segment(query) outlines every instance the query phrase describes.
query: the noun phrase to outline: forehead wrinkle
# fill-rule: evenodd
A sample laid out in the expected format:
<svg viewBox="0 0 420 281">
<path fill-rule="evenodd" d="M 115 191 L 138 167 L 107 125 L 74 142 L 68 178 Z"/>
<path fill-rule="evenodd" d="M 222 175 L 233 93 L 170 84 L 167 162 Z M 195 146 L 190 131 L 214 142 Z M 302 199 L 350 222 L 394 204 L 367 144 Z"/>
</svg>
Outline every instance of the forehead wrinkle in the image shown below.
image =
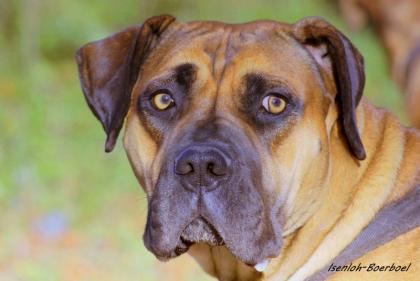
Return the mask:
<svg viewBox="0 0 420 281">
<path fill-rule="evenodd" d="M 154 68 L 155 73 L 169 67 L 172 67 L 177 64 L 192 63 L 199 65 L 204 62 L 207 63 L 208 59 L 201 54 L 206 45 L 206 41 L 209 41 L 208 37 L 214 37 L 214 31 L 210 30 L 206 25 L 197 23 L 191 26 L 184 23 L 177 29 L 170 34 L 163 38 L 153 51 L 148 61 L 152 61 L 151 68 Z"/>
<path fill-rule="evenodd" d="M 218 93 L 215 107 L 219 107 L 234 106 L 235 99 L 230 98 L 241 89 L 241 82 L 248 73 L 269 73 L 257 65 L 268 65 L 270 62 L 265 55 L 261 54 L 270 53 L 264 51 L 265 44 L 260 42 L 271 42 L 274 35 L 277 36 L 272 30 L 269 30 L 262 28 L 256 30 L 252 29 L 244 30 L 240 29 L 230 33 L 229 37 L 227 39 L 224 55 L 224 70 L 218 81 Z M 263 51 L 255 51 L 256 49 Z"/>
<path fill-rule="evenodd" d="M 263 41 L 267 41 L 272 39 L 274 34 L 274 36 L 278 36 L 273 30 L 269 30 L 265 27 L 258 28 L 252 29 L 247 29 L 243 30 L 241 29 L 233 31 L 228 38 L 225 54 L 225 62 L 228 66 L 231 62 L 237 53 L 238 54 L 243 47 L 249 45 Z"/>
<path fill-rule="evenodd" d="M 243 48 L 261 40 L 267 41 L 274 34 L 274 30 L 270 30 L 265 27 L 249 29 L 249 28 L 240 29 L 242 28 L 235 28 L 231 26 L 225 38 L 224 42 L 220 43 L 225 45 L 223 57 L 218 58 L 217 53 L 213 58 L 215 65 L 217 60 L 219 60 L 221 70 L 219 75 L 213 74 L 217 82 L 217 97 L 219 97 L 220 88 L 222 83 L 225 79 L 224 75 L 228 67 L 234 74 L 236 71 L 234 64 L 235 58 L 236 57 L 241 55 L 240 51 Z M 230 87 L 232 91 L 234 91 L 233 80 Z"/>
<path fill-rule="evenodd" d="M 209 81 L 212 85 L 211 80 L 214 82 L 214 89 L 201 89 L 207 91 L 206 96 L 212 97 L 212 103 L 205 106 L 207 109 L 207 118 L 211 118 L 215 113 L 217 103 L 220 92 L 220 87 L 223 80 L 226 67 L 227 66 L 225 54 L 226 54 L 228 46 L 228 42 L 231 35 L 232 29 L 230 26 L 224 25 L 217 28 L 214 32 L 213 36 L 205 38 L 204 40 L 200 40 L 202 44 L 203 48 L 201 49 L 203 54 L 207 57 L 207 65 L 208 75 L 202 75 L 207 80 L 205 84 L 209 83 Z"/>
<path fill-rule="evenodd" d="M 278 36 L 272 37 L 268 37 L 264 40 L 254 44 L 242 45 L 240 51 L 235 54 L 231 59 L 231 65 L 235 70 L 235 81 L 241 81 L 243 77 L 250 73 L 263 73 L 267 76 L 281 81 L 286 85 L 293 89 L 294 81 L 300 81 L 299 78 L 303 71 L 309 71 L 314 73 L 317 81 L 320 79 L 319 74 L 311 63 L 310 58 L 301 45 L 297 46 L 296 40 L 281 32 Z"/>
<path fill-rule="evenodd" d="M 228 45 L 229 39 L 231 35 L 232 30 L 227 28 L 222 30 L 221 34 L 217 34 L 216 38 L 212 38 L 209 40 L 217 40 L 216 45 L 212 48 L 206 49 L 206 52 L 209 56 L 212 62 L 211 67 L 211 72 L 214 78 L 219 84 L 223 77 L 224 72 L 226 67 L 226 60 L 225 55 L 229 46 Z"/>
</svg>

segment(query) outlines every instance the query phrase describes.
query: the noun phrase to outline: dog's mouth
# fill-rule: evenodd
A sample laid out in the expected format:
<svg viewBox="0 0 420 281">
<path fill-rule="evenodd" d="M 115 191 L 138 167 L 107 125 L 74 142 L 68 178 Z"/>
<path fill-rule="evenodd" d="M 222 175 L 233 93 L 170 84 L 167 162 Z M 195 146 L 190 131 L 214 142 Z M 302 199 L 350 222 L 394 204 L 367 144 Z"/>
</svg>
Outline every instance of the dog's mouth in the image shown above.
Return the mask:
<svg viewBox="0 0 420 281">
<path fill-rule="evenodd" d="M 177 255 L 187 252 L 190 246 L 197 243 L 205 243 L 211 246 L 222 246 L 225 244 L 223 239 L 214 227 L 206 220 L 200 216 L 192 221 L 183 231 L 180 236 L 179 242 L 177 246 L 175 251 Z"/>
<path fill-rule="evenodd" d="M 167 166 L 163 166 L 160 172 L 158 180 L 153 190 L 153 194 L 148 203 L 148 216 L 143 238 L 145 246 L 161 261 L 167 261 L 189 251 L 194 244 L 207 245 L 210 250 L 214 247 L 229 251 L 235 259 L 247 265 L 255 266 L 269 258 L 278 256 L 282 245 L 281 230 L 274 213 L 265 206 L 266 200 L 260 192 L 263 188 L 259 181 L 259 177 L 254 170 L 259 168 L 255 165 L 250 165 L 257 160 L 253 159 L 249 160 L 248 165 L 241 167 L 240 172 L 233 174 L 230 180 L 214 189 L 208 190 L 202 181 L 203 176 L 210 182 L 218 180 L 218 175 L 208 171 L 210 163 L 205 162 L 207 156 L 213 161 L 209 155 L 198 155 L 190 161 L 205 161 L 196 167 L 202 173 L 192 180 L 195 189 L 186 188 L 182 183 L 181 177 L 193 175 L 179 175 L 174 172 L 173 161 L 168 161 Z M 191 173 L 191 169 L 186 169 L 187 173 Z M 188 167 L 192 166 L 186 161 Z"/>
</svg>

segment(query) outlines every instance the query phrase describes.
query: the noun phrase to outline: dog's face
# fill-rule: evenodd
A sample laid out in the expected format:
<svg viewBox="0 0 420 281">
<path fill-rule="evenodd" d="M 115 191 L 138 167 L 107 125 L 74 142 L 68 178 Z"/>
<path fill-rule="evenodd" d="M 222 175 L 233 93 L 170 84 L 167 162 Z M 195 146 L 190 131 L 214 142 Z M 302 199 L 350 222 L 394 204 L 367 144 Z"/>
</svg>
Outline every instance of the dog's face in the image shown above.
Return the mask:
<svg viewBox="0 0 420 281">
<path fill-rule="evenodd" d="M 344 133 L 355 156 L 362 160 L 364 152 L 355 126 L 354 109 L 360 97 L 363 80 L 361 57 L 346 39 L 332 27 L 320 19 L 308 19 L 293 26 L 270 22 L 258 22 L 242 25 L 232 25 L 210 22 L 175 23 L 171 17 L 158 17 L 147 21 L 142 28 L 130 29 L 82 48 L 78 55 L 82 84 L 88 102 L 95 114 L 101 121 L 108 135 L 107 150 L 112 148 L 125 117 L 126 123 L 124 146 L 133 169 L 148 197 L 148 215 L 144 238 L 145 246 L 160 259 L 167 259 L 185 253 L 193 243 L 205 243 L 215 246 L 224 245 L 239 261 L 254 265 L 266 259 L 278 256 L 284 236 L 299 228 L 316 208 L 320 201 L 316 200 L 328 181 L 330 129 L 337 118 L 337 111 L 342 111 Z M 336 58 L 336 48 L 340 49 L 344 58 Z M 337 89 L 340 93 L 338 108 L 335 101 Z"/>
</svg>

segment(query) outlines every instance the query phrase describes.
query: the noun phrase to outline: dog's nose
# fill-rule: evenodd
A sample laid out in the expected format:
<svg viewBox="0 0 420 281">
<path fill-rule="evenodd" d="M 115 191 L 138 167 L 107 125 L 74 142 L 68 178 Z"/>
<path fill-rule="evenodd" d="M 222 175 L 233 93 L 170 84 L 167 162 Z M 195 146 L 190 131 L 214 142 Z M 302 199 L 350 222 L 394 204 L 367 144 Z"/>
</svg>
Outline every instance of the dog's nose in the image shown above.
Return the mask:
<svg viewBox="0 0 420 281">
<path fill-rule="evenodd" d="M 175 172 L 179 177 L 184 187 L 191 190 L 195 191 L 199 188 L 204 188 L 207 192 L 217 187 L 230 176 L 230 168 L 231 160 L 227 155 L 217 148 L 208 146 L 192 146 L 181 151 L 175 161 Z"/>
</svg>

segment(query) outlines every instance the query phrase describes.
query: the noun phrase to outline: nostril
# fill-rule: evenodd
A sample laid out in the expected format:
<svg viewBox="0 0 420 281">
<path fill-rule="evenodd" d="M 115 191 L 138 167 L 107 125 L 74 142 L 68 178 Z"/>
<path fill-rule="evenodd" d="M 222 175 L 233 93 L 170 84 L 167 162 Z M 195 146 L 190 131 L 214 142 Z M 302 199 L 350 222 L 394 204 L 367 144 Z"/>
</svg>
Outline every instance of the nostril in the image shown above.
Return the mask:
<svg viewBox="0 0 420 281">
<path fill-rule="evenodd" d="M 216 176 L 221 176 L 226 175 L 226 170 L 223 166 L 225 165 L 217 165 L 213 162 L 209 162 L 207 166 L 207 171 L 212 174 Z"/>
<path fill-rule="evenodd" d="M 180 175 L 186 175 L 194 172 L 194 167 L 192 163 L 188 162 L 183 162 L 185 163 L 177 163 L 175 166 L 175 172 Z"/>
<path fill-rule="evenodd" d="M 209 164 L 208 162 L 207 168 L 208 172 L 213 173 L 215 173 L 213 171 L 214 167 L 214 163 L 210 162 Z"/>
</svg>

